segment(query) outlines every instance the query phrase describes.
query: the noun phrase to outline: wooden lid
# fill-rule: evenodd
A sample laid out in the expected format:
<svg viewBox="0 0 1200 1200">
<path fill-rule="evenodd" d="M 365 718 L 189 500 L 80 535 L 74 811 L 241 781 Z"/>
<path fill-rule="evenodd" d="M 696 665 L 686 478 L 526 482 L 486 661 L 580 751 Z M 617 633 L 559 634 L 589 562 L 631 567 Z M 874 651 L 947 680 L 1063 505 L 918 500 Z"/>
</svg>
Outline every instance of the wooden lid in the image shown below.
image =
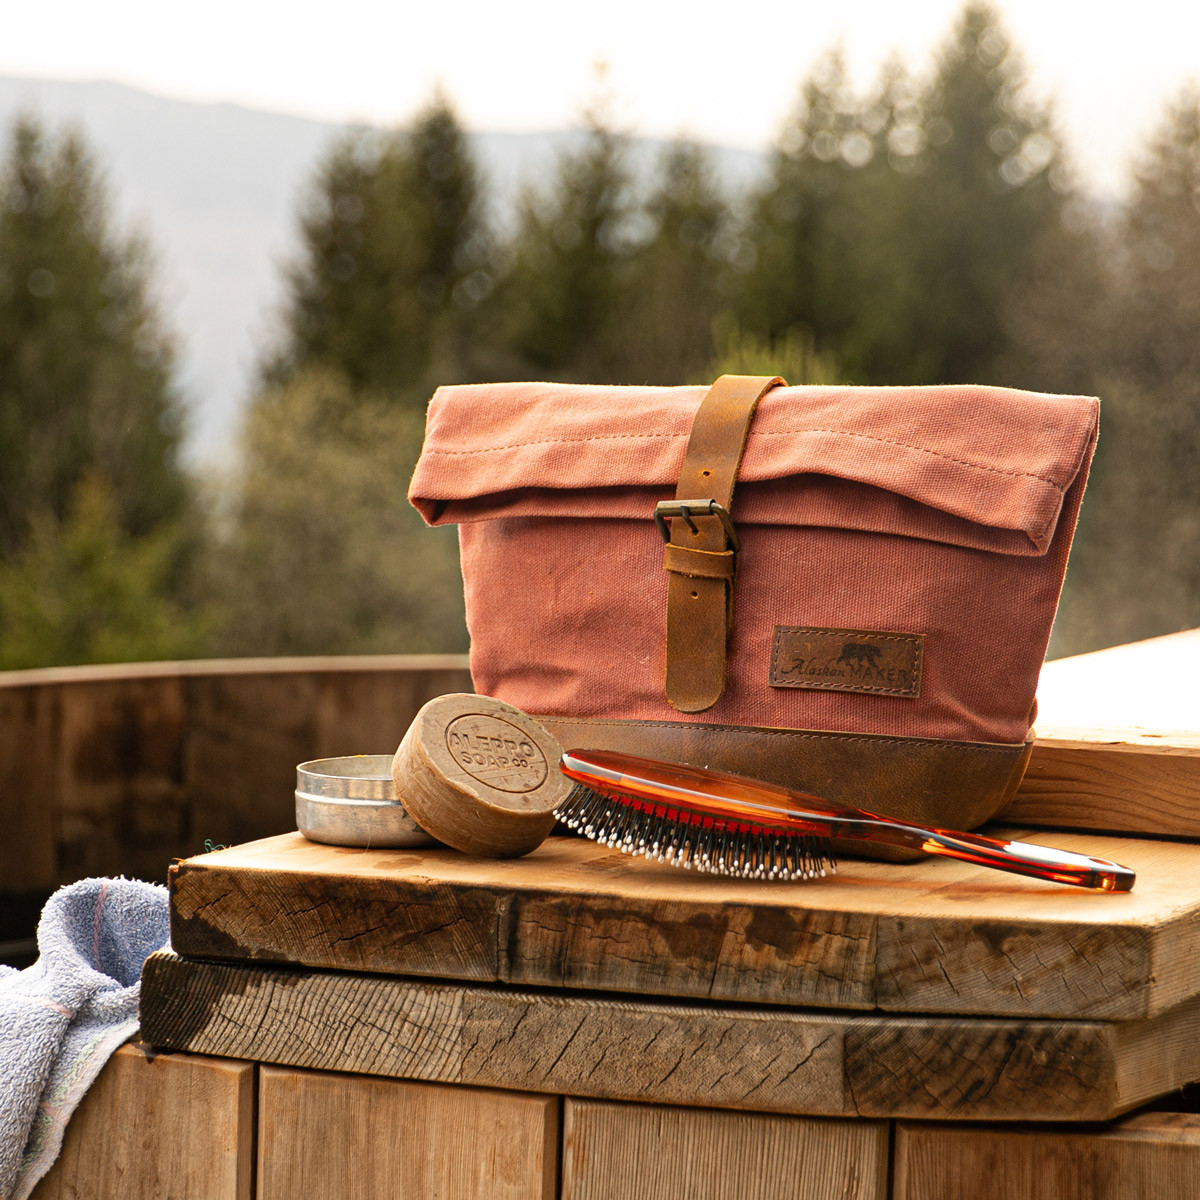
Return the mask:
<svg viewBox="0 0 1200 1200">
<path fill-rule="evenodd" d="M 518 709 L 493 698 L 469 694 L 449 694 L 428 702 L 418 713 L 395 754 L 391 770 L 398 797 L 418 824 L 438 840 L 468 854 L 500 858 L 525 854 L 540 844 L 555 826 L 554 809 L 563 801 L 571 784 L 559 773 L 560 746 L 540 725 Z"/>
</svg>

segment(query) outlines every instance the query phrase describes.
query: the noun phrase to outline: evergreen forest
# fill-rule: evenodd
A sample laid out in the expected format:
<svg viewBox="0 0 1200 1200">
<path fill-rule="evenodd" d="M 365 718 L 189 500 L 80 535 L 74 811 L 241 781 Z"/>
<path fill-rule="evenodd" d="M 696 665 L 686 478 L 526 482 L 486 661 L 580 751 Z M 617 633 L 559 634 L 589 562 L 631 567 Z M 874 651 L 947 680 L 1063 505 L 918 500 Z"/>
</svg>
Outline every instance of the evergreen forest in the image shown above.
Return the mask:
<svg viewBox="0 0 1200 1200">
<path fill-rule="evenodd" d="M 658 384 L 707 382 L 723 371 L 782 374 L 792 383 L 896 384 L 981 382 L 1102 397 L 1102 435 L 1051 649 L 1056 656 L 1200 625 L 1200 91 L 1182 88 L 1132 163 L 1126 201 L 1099 205 L 1076 176 L 1052 109 L 1035 101 L 995 11 L 973 2 L 962 11 L 924 76 L 889 61 L 869 90 L 854 89 L 839 54 L 829 52 L 799 85 L 794 109 L 774 141 L 761 187 L 731 195 L 703 144 L 670 143 L 649 172 L 637 168 L 602 85 L 548 176 L 528 184 L 511 219 L 500 220 L 449 96 L 437 92 L 405 129 L 346 131 L 327 148 L 298 207 L 298 251 L 286 269 L 286 301 L 261 352 L 232 475 L 201 479 L 184 468 L 176 335 L 163 319 L 152 247 L 116 227 L 100 165 L 78 135 L 23 116 L 0 148 L 0 668 L 208 656 L 450 651 L 466 648 L 454 530 L 425 528 L 404 499 L 430 394 L 441 383 L 521 379 Z"/>
</svg>

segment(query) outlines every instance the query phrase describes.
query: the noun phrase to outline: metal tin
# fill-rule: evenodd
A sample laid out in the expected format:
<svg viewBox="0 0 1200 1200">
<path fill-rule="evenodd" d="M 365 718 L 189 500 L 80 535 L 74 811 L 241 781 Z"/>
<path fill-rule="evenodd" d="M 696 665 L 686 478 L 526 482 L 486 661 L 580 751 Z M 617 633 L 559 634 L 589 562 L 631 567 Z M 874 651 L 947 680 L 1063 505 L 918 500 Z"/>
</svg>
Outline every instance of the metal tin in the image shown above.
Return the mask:
<svg viewBox="0 0 1200 1200">
<path fill-rule="evenodd" d="M 311 840 L 328 844 L 357 847 L 428 847 L 440 844 L 416 824 L 397 796 L 391 774 L 392 755 L 357 755 L 308 761 L 297 766 L 296 817 L 298 831 Z"/>
</svg>

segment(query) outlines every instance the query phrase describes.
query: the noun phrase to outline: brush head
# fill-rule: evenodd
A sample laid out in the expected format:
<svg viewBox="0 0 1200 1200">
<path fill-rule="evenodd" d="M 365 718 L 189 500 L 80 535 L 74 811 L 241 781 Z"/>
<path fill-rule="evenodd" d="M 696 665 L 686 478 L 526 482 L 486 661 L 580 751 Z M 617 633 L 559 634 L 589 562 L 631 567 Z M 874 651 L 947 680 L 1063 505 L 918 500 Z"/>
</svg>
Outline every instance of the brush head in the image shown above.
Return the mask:
<svg viewBox="0 0 1200 1200">
<path fill-rule="evenodd" d="M 810 829 L 799 828 L 794 816 L 771 805 L 730 803 L 728 797 L 695 791 L 696 773 L 646 762 L 634 773 L 600 765 L 601 755 L 589 755 L 586 760 L 571 752 L 563 756 L 562 771 L 575 785 L 557 810 L 558 819 L 566 826 L 603 845 L 653 861 L 702 872 L 740 878 L 804 880 L 822 877 L 837 870 L 829 839 Z"/>
</svg>

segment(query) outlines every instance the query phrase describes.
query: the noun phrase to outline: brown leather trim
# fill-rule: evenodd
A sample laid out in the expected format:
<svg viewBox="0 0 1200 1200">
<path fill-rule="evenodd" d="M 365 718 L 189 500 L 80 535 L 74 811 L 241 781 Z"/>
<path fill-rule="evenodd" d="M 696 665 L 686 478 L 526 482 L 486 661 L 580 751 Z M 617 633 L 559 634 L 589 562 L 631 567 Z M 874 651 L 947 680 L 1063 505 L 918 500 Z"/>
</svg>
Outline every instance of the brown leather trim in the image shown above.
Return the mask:
<svg viewBox="0 0 1200 1200">
<path fill-rule="evenodd" d="M 668 573 L 665 697 L 678 712 L 701 712 L 713 706 L 724 691 L 726 646 L 732 625 L 734 582 L 732 564 L 728 573 L 694 570 L 697 561 L 676 562 L 669 550 L 697 551 L 716 553 L 729 551 L 725 530 L 717 516 L 709 515 L 673 521 L 665 568 Z M 677 500 L 714 499 L 731 512 L 733 492 L 753 414 L 763 393 L 784 382 L 781 378 L 722 375 L 702 400 L 693 421 L 676 493 Z"/>
<path fill-rule="evenodd" d="M 609 749 L 656 759 L 729 771 L 813 793 L 837 804 L 849 805 L 915 823 L 957 829 L 971 829 L 994 817 L 1010 804 L 1028 760 L 1033 743 L 1001 744 L 803 730 L 767 729 L 667 721 L 656 722 L 540 716 L 536 718 L 565 749 Z M 909 852 L 858 842 L 838 842 L 838 854 L 897 860 L 915 857 Z"/>
<path fill-rule="evenodd" d="M 709 551 L 690 547 L 667 544 L 664 548 L 664 569 L 691 577 L 732 580 L 734 576 L 734 554 L 733 550 Z"/>
</svg>

